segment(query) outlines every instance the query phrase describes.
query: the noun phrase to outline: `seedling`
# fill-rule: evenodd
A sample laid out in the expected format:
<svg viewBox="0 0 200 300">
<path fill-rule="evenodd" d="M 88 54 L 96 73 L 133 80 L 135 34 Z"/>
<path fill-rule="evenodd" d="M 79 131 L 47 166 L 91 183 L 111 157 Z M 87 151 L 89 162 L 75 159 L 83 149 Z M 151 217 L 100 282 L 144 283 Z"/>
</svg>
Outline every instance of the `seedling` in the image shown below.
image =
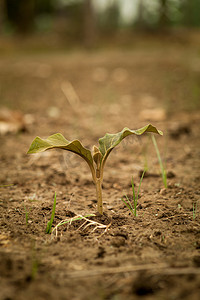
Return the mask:
<svg viewBox="0 0 200 300">
<path fill-rule="evenodd" d="M 52 230 L 52 225 L 54 220 L 56 205 L 56 191 L 54 197 L 54 202 L 52 212 L 50 221 L 48 221 L 46 229 L 46 233 L 50 234 Z"/>
<path fill-rule="evenodd" d="M 167 174 L 162 162 L 162 161 L 159 150 L 157 144 L 155 137 L 152 134 L 152 141 L 154 145 L 157 155 L 160 166 L 162 176 L 163 184 L 164 182 L 164 187 L 167 188 Z"/>
<path fill-rule="evenodd" d="M 141 185 L 146 169 L 145 169 L 142 174 L 138 188 L 137 193 L 136 195 L 135 192 L 135 185 L 134 187 L 133 176 L 131 181 L 133 196 L 133 207 L 127 195 L 125 195 L 126 199 L 126 200 L 122 198 L 122 200 L 131 212 L 136 218 L 137 214 L 137 206 L 139 194 Z M 127 199 L 127 203 L 126 201 Z"/>
<path fill-rule="evenodd" d="M 155 127 L 149 124 L 142 128 L 135 130 L 131 130 L 126 127 L 120 132 L 115 134 L 107 134 L 103 137 L 99 139 L 99 147 L 93 146 L 93 152 L 83 146 L 79 140 L 75 140 L 71 141 L 66 140 L 62 134 L 58 133 L 54 134 L 50 136 L 46 139 L 41 139 L 40 137 L 36 137 L 33 141 L 27 153 L 29 154 L 36 153 L 55 148 L 57 148 L 73 152 L 80 156 L 86 161 L 89 166 L 92 175 L 93 181 L 96 187 L 97 201 L 97 209 L 100 214 L 104 214 L 103 213 L 102 188 L 103 174 L 104 167 L 107 159 L 112 150 L 126 137 L 133 134 L 139 136 L 146 132 L 150 132 L 158 134 L 163 135 L 162 131 L 157 130 Z"/>
<path fill-rule="evenodd" d="M 29 212 L 26 208 L 25 203 L 24 205 L 25 215 L 26 225 L 28 225 L 29 216 Z"/>
</svg>

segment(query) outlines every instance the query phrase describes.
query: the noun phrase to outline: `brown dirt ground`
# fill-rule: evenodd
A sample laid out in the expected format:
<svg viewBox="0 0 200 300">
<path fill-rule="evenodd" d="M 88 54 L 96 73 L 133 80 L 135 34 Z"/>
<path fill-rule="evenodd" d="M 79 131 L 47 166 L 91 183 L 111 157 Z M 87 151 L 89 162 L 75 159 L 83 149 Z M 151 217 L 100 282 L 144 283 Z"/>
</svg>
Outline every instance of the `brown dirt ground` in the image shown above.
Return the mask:
<svg viewBox="0 0 200 300">
<path fill-rule="evenodd" d="M 131 299 L 199 299 L 200 291 L 200 174 L 199 170 L 200 146 L 200 132 L 199 128 L 200 112 L 200 47 L 196 43 L 159 41 L 151 44 L 149 40 L 136 45 L 130 49 L 114 49 L 89 52 L 84 51 L 47 53 L 3 53 L 0 59 L 0 102 L 2 106 L 21 111 L 28 121 L 25 132 L 0 136 L 0 157 L 1 161 L 0 186 L 0 300 L 47 299 L 110 299 L 114 300 Z M 150 122 L 164 131 L 164 137 L 156 137 L 168 174 L 168 189 L 164 188 L 154 147 L 148 135 L 138 138 L 129 137 L 112 152 L 105 168 L 103 190 L 105 216 L 94 218 L 109 228 L 92 231 L 93 227 L 79 228 L 84 221 L 78 221 L 59 227 L 57 234 L 49 235 L 45 233 L 46 224 L 50 218 L 55 190 L 57 194 L 56 212 L 53 226 L 75 214 L 85 215 L 96 212 L 96 199 L 95 190 L 88 167 L 80 158 L 66 151 L 48 151 L 40 155 L 27 155 L 26 153 L 35 135 L 44 137 L 60 131 L 68 140 L 79 138 L 85 146 L 91 147 L 107 132 L 116 133 L 126 126 L 135 130 Z M 139 182 L 139 175 L 145 164 L 149 167 L 147 176 L 143 179 L 137 208 L 138 216 L 134 217 L 128 210 L 121 199 L 125 193 L 131 198 L 131 181 L 132 175 L 137 189 Z M 160 112 L 156 120 L 155 114 L 147 121 L 143 111 L 147 109 L 160 108 L 167 114 L 165 119 Z M 195 215 L 193 210 L 198 203 Z"/>
</svg>

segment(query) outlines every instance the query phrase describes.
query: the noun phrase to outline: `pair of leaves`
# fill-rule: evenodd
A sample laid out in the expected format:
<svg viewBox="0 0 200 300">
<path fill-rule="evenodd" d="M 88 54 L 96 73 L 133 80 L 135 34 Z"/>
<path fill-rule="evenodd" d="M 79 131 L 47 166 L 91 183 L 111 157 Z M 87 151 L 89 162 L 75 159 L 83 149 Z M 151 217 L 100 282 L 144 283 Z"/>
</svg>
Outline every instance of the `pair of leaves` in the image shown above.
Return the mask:
<svg viewBox="0 0 200 300">
<path fill-rule="evenodd" d="M 158 134 L 163 135 L 163 133 L 155 127 L 149 124 L 137 130 L 131 130 L 126 127 L 120 132 L 115 134 L 107 134 L 103 137 L 99 139 L 99 148 L 95 146 L 94 149 L 94 155 L 92 155 L 91 151 L 83 146 L 79 140 L 75 140 L 71 141 L 66 140 L 63 135 L 59 133 L 51 135 L 46 139 L 41 139 L 40 137 L 36 137 L 33 141 L 27 153 L 29 154 L 41 152 L 50 149 L 57 148 L 73 152 L 82 157 L 88 164 L 92 172 L 93 178 L 95 180 L 95 173 L 94 160 L 97 165 L 97 160 L 99 165 L 100 166 L 96 166 L 102 171 L 108 156 L 113 149 L 126 137 L 133 134 L 138 136 L 143 134 L 146 132 L 150 132 Z"/>
</svg>

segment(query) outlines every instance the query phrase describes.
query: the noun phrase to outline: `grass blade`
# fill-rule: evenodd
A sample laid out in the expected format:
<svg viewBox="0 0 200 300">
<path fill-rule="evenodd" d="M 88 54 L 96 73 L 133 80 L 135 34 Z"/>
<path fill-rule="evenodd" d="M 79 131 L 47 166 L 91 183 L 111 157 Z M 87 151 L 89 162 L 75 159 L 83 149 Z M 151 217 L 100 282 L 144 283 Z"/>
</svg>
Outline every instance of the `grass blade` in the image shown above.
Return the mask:
<svg viewBox="0 0 200 300">
<path fill-rule="evenodd" d="M 130 200 L 129 199 L 127 195 L 123 195 L 126 197 L 126 200 L 122 198 L 121 199 L 135 217 L 137 216 L 137 206 L 138 198 L 140 190 L 141 185 L 144 175 L 146 171 L 146 169 L 144 169 L 144 170 L 141 177 L 139 185 L 137 192 L 137 194 L 135 197 L 135 188 L 133 180 L 133 178 L 132 176 L 131 182 L 133 194 L 133 198 L 134 208 L 133 207 Z M 127 199 L 127 203 L 126 201 Z"/>
<path fill-rule="evenodd" d="M 7 184 L 3 185 L 0 185 L 0 188 L 9 187 L 15 185 L 13 184 Z"/>
<path fill-rule="evenodd" d="M 146 171 L 146 169 L 144 169 L 144 170 L 141 177 L 138 189 L 136 198 L 138 201 L 138 198 L 140 190 L 141 185 L 144 175 Z"/>
<path fill-rule="evenodd" d="M 140 190 L 141 184 L 146 170 L 145 168 L 142 174 L 138 188 L 136 198 L 135 196 L 135 192 L 133 180 L 133 176 L 132 179 L 132 185 L 133 193 L 134 209 L 134 215 L 136 218 L 137 214 L 137 204 Z"/>
<path fill-rule="evenodd" d="M 131 208 L 127 202 L 122 198 L 121 199 L 128 208 L 131 212 Z"/>
<path fill-rule="evenodd" d="M 51 233 L 52 225 L 54 220 L 56 205 L 56 191 L 54 197 L 54 202 L 52 212 L 50 221 L 47 223 L 46 232 L 46 233 L 50 234 Z"/>
<path fill-rule="evenodd" d="M 128 204 L 129 204 L 132 211 L 133 211 L 133 207 L 127 195 L 126 194 L 126 198 L 128 202 Z"/>
<path fill-rule="evenodd" d="M 133 175 L 131 181 L 131 182 L 133 194 L 133 199 L 135 202 L 135 191 L 133 179 Z"/>
<path fill-rule="evenodd" d="M 132 205 L 130 201 L 131 200 L 129 200 L 127 195 L 125 195 L 125 196 L 127 200 L 127 203 L 122 197 L 121 199 L 131 212 L 132 214 L 134 211 L 133 206 Z"/>
</svg>

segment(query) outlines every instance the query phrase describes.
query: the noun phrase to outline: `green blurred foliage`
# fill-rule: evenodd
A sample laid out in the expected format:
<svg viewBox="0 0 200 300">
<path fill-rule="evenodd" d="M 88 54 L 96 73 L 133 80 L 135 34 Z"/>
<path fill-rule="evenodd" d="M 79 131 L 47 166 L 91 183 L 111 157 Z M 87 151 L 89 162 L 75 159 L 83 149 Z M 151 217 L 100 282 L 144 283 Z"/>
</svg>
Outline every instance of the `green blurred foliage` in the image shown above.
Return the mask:
<svg viewBox="0 0 200 300">
<path fill-rule="evenodd" d="M 96 27 L 98 34 L 112 33 L 119 30 L 124 24 L 121 15 L 122 0 L 113 0 L 108 1 L 105 9 L 100 11 L 96 8 L 95 15 L 95 22 L 86 22 L 88 18 L 92 18 L 91 10 L 87 16 L 87 10 L 84 8 L 86 3 L 94 4 L 96 0 L 1 0 L 0 24 L 2 28 L 8 29 L 12 32 L 28 33 L 32 31 L 41 31 L 54 30 L 60 26 L 60 31 L 75 38 L 83 36 L 89 28 L 88 24 Z M 160 29 L 175 26 L 200 27 L 200 0 L 140 0 L 135 8 L 136 12 L 133 11 L 133 20 L 126 28 L 140 28 L 160 30 Z M 55 22 L 58 26 L 52 26 Z"/>
<path fill-rule="evenodd" d="M 113 2 L 112 4 L 108 6 L 106 10 L 98 14 L 98 23 L 99 29 L 103 31 L 104 33 L 109 32 L 113 32 L 119 29 L 120 27 L 120 8 L 118 3 L 117 2 Z"/>
<path fill-rule="evenodd" d="M 200 0 L 186 0 L 181 2 L 181 7 L 183 14 L 183 18 L 182 23 L 188 27 L 199 27 L 200 25 Z"/>
</svg>

